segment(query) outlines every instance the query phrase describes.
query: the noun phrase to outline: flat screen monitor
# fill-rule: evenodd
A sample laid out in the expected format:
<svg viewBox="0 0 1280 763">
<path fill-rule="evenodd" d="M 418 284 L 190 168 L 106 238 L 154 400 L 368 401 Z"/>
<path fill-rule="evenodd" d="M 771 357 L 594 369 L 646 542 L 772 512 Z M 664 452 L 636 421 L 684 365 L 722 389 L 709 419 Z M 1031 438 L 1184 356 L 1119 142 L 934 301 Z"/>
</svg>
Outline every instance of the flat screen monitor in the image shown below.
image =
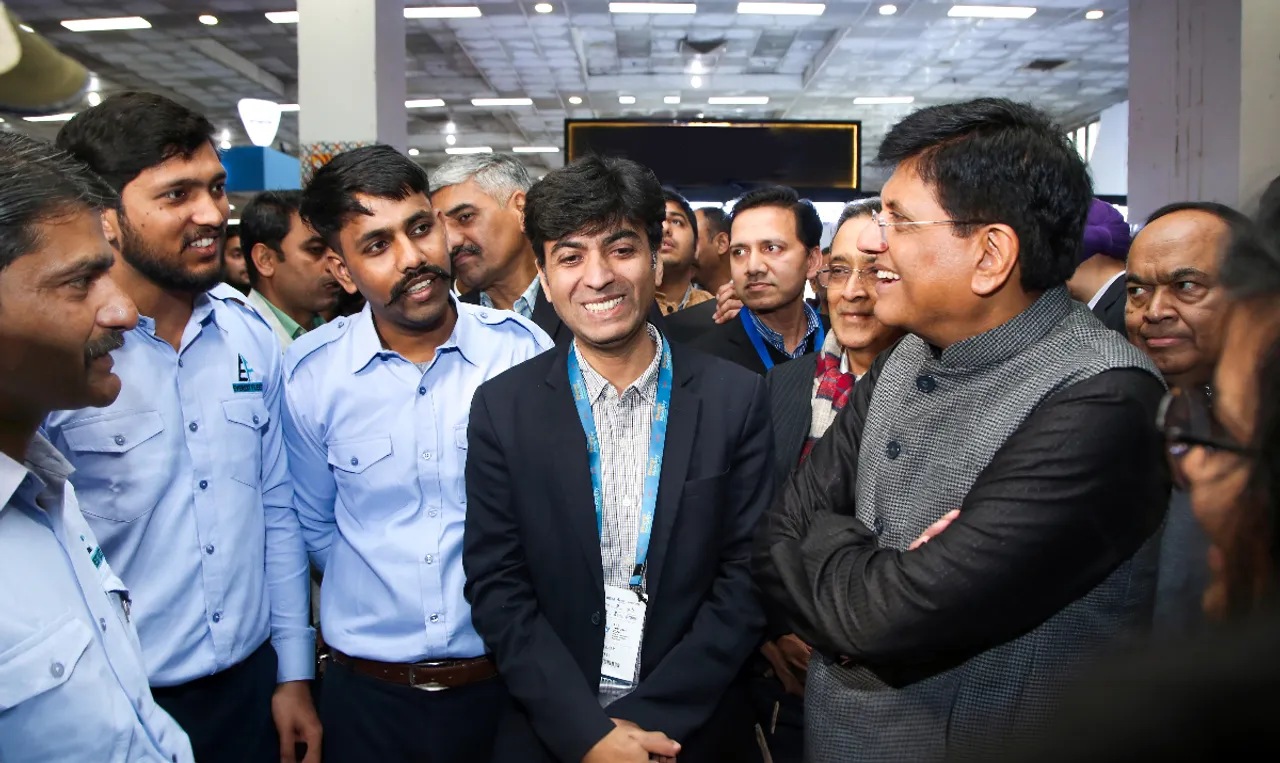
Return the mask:
<svg viewBox="0 0 1280 763">
<path fill-rule="evenodd" d="M 860 181 L 860 122 L 750 121 L 721 122 L 582 120 L 566 120 L 565 141 L 568 162 L 589 153 L 630 158 L 651 168 L 663 184 L 684 188 L 709 187 L 749 187 L 778 184 L 807 189 L 858 189 Z"/>
</svg>

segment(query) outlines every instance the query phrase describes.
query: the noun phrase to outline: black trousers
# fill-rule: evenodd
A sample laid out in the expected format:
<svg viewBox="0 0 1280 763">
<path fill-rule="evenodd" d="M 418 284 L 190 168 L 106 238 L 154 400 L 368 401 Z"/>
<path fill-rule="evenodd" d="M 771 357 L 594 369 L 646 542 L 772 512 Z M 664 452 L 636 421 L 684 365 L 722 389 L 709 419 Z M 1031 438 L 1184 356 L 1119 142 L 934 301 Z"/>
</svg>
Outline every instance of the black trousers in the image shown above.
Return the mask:
<svg viewBox="0 0 1280 763">
<path fill-rule="evenodd" d="M 177 686 L 152 688 L 154 700 L 178 722 L 189 736 L 197 763 L 278 763 L 280 758 L 278 737 L 271 712 L 271 700 L 277 684 L 277 656 L 269 640 L 239 664 L 218 673 Z"/>
<path fill-rule="evenodd" d="M 331 661 L 326 666 L 319 711 L 324 730 L 324 763 L 365 763 L 376 761 L 403 763 L 488 763 L 498 724 L 510 702 L 505 686 L 497 677 L 458 688 L 439 691 L 429 691 L 393 684 L 356 673 L 347 666 Z"/>
</svg>

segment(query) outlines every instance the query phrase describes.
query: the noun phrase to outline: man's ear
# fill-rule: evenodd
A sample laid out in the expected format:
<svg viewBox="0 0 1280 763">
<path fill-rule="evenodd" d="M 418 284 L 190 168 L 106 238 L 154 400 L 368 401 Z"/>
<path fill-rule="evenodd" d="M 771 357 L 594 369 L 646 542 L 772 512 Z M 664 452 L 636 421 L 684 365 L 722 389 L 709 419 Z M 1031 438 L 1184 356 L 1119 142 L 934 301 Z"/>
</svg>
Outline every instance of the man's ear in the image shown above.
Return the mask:
<svg viewBox="0 0 1280 763">
<path fill-rule="evenodd" d="M 662 259 L 657 253 L 653 253 L 652 260 L 654 264 L 654 270 L 655 288 L 661 288 L 664 275 L 664 267 Z"/>
<path fill-rule="evenodd" d="M 249 254 L 252 258 L 256 268 L 260 277 L 270 278 L 274 276 L 275 265 L 277 261 L 275 254 L 266 244 L 260 242 L 255 244 Z"/>
<path fill-rule="evenodd" d="M 330 272 L 342 287 L 349 294 L 353 294 L 357 293 L 358 289 L 351 277 L 346 265 L 345 260 L 339 255 L 330 250 L 326 256 L 327 259 L 326 264 Z"/>
<path fill-rule="evenodd" d="M 806 262 L 806 279 L 811 281 L 817 277 L 818 271 L 823 267 L 823 260 L 821 247 L 815 247 L 809 250 Z"/>
<path fill-rule="evenodd" d="M 994 294 L 1006 285 L 1012 277 L 1016 277 L 1020 260 L 1020 243 L 1016 234 L 1010 226 L 1003 224 L 986 225 L 978 238 L 980 249 L 976 254 L 975 270 L 971 280 L 971 288 L 975 295 L 984 297 Z"/>
<path fill-rule="evenodd" d="M 101 222 L 104 234 L 110 246 L 118 252 L 121 248 L 122 237 L 119 217 L 119 213 L 114 209 L 104 209 L 101 214 Z"/>
<path fill-rule="evenodd" d="M 730 245 L 730 238 L 727 232 L 721 232 L 716 234 L 713 240 L 718 256 L 724 257 L 728 252 Z"/>
<path fill-rule="evenodd" d="M 508 202 L 508 206 L 514 208 L 518 215 L 523 229 L 525 211 L 527 196 L 524 191 L 515 191 L 512 195 Z"/>
</svg>

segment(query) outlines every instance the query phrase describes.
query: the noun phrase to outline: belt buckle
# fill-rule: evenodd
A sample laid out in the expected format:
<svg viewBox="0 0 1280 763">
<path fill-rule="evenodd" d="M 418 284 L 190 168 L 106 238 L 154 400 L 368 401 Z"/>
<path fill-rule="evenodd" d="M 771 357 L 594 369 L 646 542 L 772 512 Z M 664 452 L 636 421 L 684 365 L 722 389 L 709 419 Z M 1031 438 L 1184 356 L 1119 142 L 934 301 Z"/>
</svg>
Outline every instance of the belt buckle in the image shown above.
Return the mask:
<svg viewBox="0 0 1280 763">
<path fill-rule="evenodd" d="M 427 681 L 419 683 L 416 679 L 418 667 L 440 667 L 441 663 L 426 663 L 419 665 L 415 665 L 411 667 L 410 676 L 410 684 L 412 688 L 430 692 L 447 691 L 450 687 L 435 681 Z"/>
</svg>

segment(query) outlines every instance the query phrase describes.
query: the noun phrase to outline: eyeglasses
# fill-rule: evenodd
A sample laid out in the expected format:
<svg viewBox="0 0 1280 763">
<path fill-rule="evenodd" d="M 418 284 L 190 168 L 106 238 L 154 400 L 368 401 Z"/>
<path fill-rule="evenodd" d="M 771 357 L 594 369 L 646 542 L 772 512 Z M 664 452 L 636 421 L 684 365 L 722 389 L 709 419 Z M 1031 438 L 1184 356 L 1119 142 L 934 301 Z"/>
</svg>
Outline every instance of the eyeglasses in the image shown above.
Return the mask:
<svg viewBox="0 0 1280 763">
<path fill-rule="evenodd" d="M 889 227 L 904 227 L 913 226 L 918 227 L 940 225 L 983 225 L 988 223 L 984 221 L 968 220 L 945 220 L 923 221 L 910 221 L 890 222 L 883 217 L 882 213 L 873 211 L 871 216 L 874 222 L 879 226 L 882 246 L 887 248 L 888 244 L 887 231 Z"/>
<path fill-rule="evenodd" d="M 842 289 L 852 276 L 864 284 L 875 282 L 875 270 L 871 268 L 855 269 L 840 265 L 836 265 L 822 268 L 818 271 L 817 278 L 819 284 L 824 288 Z"/>
<path fill-rule="evenodd" d="M 1225 453 L 1240 457 L 1248 457 L 1255 454 L 1254 449 L 1240 444 L 1226 429 L 1214 415 L 1211 395 L 1204 387 L 1186 389 L 1176 388 L 1167 393 L 1160 404 L 1157 415 L 1157 428 L 1165 436 L 1167 453 L 1176 475 L 1182 484 L 1186 485 L 1186 474 L 1182 467 L 1183 458 L 1195 447 L 1203 448 L 1210 455 Z"/>
</svg>

